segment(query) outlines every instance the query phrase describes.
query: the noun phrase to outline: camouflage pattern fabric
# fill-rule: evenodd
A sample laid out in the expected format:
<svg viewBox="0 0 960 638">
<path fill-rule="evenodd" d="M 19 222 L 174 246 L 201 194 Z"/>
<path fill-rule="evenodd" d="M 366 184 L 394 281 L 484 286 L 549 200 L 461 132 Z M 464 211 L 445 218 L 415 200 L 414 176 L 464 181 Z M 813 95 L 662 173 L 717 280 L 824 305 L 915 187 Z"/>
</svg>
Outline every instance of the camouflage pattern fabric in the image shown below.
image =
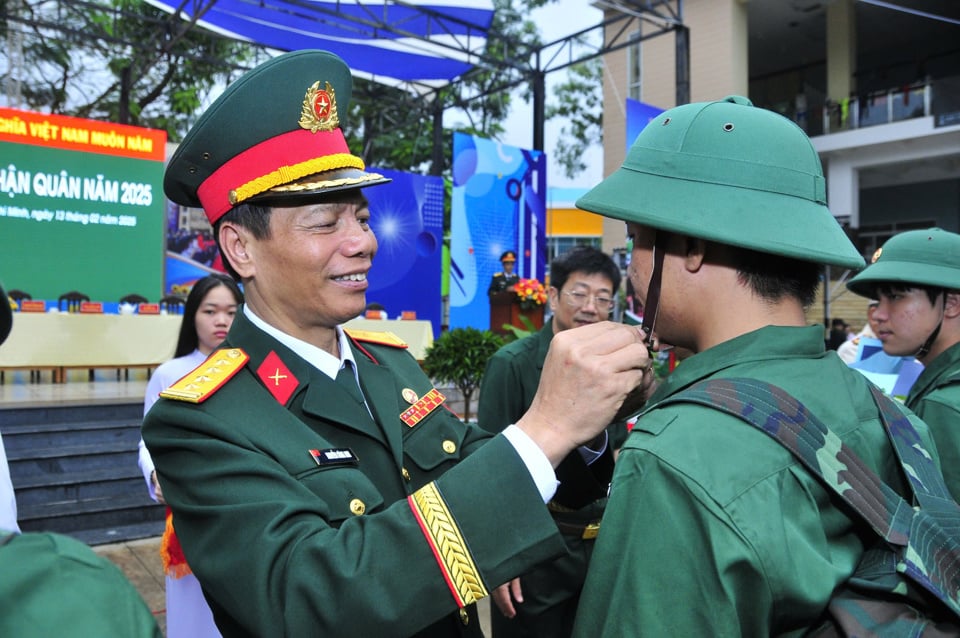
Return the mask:
<svg viewBox="0 0 960 638">
<path fill-rule="evenodd" d="M 858 456 L 801 403 L 779 387 L 753 378 L 704 380 L 661 402 L 656 407 L 677 402 L 697 403 L 729 413 L 759 428 L 790 450 L 806 468 L 854 510 L 881 538 L 867 550 L 850 579 L 835 593 L 825 613 L 825 623 L 809 634 L 815 636 L 960 636 L 960 506 L 950 497 L 941 473 L 921 443 L 919 435 L 898 406 L 878 389 L 870 387 L 886 431 L 913 489 L 916 507 L 905 501 L 860 460 Z"/>
</svg>

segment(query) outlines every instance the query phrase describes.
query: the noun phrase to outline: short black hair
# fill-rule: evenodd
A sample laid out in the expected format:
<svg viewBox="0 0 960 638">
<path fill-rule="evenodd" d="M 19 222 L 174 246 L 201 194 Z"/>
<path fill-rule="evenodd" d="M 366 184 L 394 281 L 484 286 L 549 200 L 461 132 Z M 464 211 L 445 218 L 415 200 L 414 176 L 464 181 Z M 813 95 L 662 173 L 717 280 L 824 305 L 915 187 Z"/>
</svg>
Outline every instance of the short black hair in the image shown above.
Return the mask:
<svg viewBox="0 0 960 638">
<path fill-rule="evenodd" d="M 732 265 L 737 271 L 739 280 L 749 286 L 760 298 L 775 302 L 787 297 L 797 298 L 804 308 L 811 306 L 816 298 L 824 267 L 816 263 L 745 249 L 734 248 L 732 252 Z"/>
<path fill-rule="evenodd" d="M 874 295 L 878 297 L 881 295 L 888 297 L 895 293 L 904 293 L 913 290 L 921 290 L 926 292 L 931 304 L 934 305 L 938 296 L 946 290 L 941 287 L 899 282 L 878 282 L 874 289 Z"/>
<path fill-rule="evenodd" d="M 615 294 L 619 288 L 621 280 L 621 273 L 613 259 L 599 249 L 589 246 L 576 246 L 551 262 L 550 271 L 550 285 L 558 290 L 562 289 L 570 275 L 575 272 L 582 272 L 589 275 L 600 274 L 608 278 L 612 284 L 612 290 Z"/>
</svg>

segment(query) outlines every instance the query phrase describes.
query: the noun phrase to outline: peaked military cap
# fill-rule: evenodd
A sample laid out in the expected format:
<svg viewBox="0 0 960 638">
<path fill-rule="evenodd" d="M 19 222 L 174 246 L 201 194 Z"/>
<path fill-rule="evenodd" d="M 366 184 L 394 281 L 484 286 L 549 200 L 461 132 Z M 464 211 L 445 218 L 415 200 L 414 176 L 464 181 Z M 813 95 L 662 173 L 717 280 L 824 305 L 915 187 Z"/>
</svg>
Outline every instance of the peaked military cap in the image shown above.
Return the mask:
<svg viewBox="0 0 960 638">
<path fill-rule="evenodd" d="M 508 250 L 508 251 L 503 252 L 500 258 L 500 262 L 516 262 L 516 254 L 512 251 Z"/>
<path fill-rule="evenodd" d="M 731 96 L 719 101 L 688 104 L 667 110 L 648 123 L 632 145 L 622 166 L 576 201 L 579 208 L 610 217 L 756 251 L 849 268 L 862 268 L 865 262 L 826 206 L 826 189 L 820 159 L 805 133 L 796 124 L 776 113 L 755 106 L 745 97 Z"/>
<path fill-rule="evenodd" d="M 164 177 L 164 191 L 169 199 L 183 205 L 203 208 L 210 222 L 214 223 L 234 206 L 245 202 L 269 205 L 300 205 L 327 193 L 388 182 L 382 175 L 366 172 L 362 159 L 350 153 L 340 126 L 340 117 L 347 112 L 352 92 L 352 77 L 346 63 L 333 53 L 317 50 L 301 50 L 278 56 L 256 67 L 231 84 L 191 129 L 170 160 Z"/>
<path fill-rule="evenodd" d="M 877 284 L 890 282 L 938 287 L 948 289 L 960 289 L 960 235 L 935 227 L 925 230 L 916 230 L 904 232 L 891 237 L 873 256 L 872 263 L 848 282 L 847 287 L 856 294 L 873 298 Z"/>
</svg>

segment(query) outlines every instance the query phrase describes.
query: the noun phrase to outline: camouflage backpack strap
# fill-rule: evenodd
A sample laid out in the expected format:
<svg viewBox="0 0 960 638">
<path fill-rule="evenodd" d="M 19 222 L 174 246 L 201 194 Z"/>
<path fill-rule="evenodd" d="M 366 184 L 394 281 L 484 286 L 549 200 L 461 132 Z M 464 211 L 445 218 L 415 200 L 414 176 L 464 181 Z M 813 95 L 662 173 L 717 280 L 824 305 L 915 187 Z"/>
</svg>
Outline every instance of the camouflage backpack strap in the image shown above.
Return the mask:
<svg viewBox="0 0 960 638">
<path fill-rule="evenodd" d="M 891 546 L 902 548 L 902 562 L 897 569 L 922 585 L 960 617 L 960 507 L 947 496 L 942 477 L 927 453 L 921 446 L 919 436 L 907 417 L 881 393 L 874 392 L 881 418 L 914 489 L 923 494 L 920 508 L 914 508 L 885 483 L 834 433 L 801 403 L 779 387 L 756 379 L 734 378 L 702 381 L 659 403 L 655 407 L 678 402 L 691 402 L 726 412 L 753 425 L 781 443 L 815 476 L 854 510 Z"/>
<path fill-rule="evenodd" d="M 917 431 L 905 413 L 897 407 L 893 400 L 886 395 L 878 388 L 870 384 L 874 400 L 880 411 L 881 419 L 893 444 L 898 457 L 911 484 L 917 499 L 923 507 L 944 507 L 948 510 L 955 509 L 956 504 L 945 483 L 943 476 L 924 447 Z"/>
</svg>

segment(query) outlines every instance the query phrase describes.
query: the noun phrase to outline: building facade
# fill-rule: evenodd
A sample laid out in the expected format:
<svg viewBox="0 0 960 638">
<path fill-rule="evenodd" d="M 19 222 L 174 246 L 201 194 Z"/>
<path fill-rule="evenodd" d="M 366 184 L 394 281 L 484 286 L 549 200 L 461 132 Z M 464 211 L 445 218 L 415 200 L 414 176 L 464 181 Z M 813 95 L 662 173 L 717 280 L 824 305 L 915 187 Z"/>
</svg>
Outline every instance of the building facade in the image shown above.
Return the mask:
<svg viewBox="0 0 960 638">
<path fill-rule="evenodd" d="M 649 37 L 675 20 L 689 29 L 689 98 L 691 102 L 719 99 L 729 94 L 747 95 L 756 105 L 772 109 L 797 122 L 809 135 L 823 162 L 827 182 L 829 207 L 868 260 L 878 246 L 892 235 L 907 229 L 935 226 L 960 232 L 960 4 L 954 0 L 917 0 L 896 3 L 865 0 L 601 0 L 595 4 L 607 11 L 637 16 L 632 22 L 636 43 L 604 56 L 604 173 L 609 174 L 623 162 L 626 124 L 622 108 L 612 108 L 626 96 L 664 109 L 677 105 L 678 40 L 672 31 Z M 624 246 L 623 223 L 606 220 L 602 247 L 609 253 Z M 823 300 L 823 318 L 830 316 L 830 306 L 846 289 L 836 284 L 850 273 L 830 273 Z"/>
</svg>

